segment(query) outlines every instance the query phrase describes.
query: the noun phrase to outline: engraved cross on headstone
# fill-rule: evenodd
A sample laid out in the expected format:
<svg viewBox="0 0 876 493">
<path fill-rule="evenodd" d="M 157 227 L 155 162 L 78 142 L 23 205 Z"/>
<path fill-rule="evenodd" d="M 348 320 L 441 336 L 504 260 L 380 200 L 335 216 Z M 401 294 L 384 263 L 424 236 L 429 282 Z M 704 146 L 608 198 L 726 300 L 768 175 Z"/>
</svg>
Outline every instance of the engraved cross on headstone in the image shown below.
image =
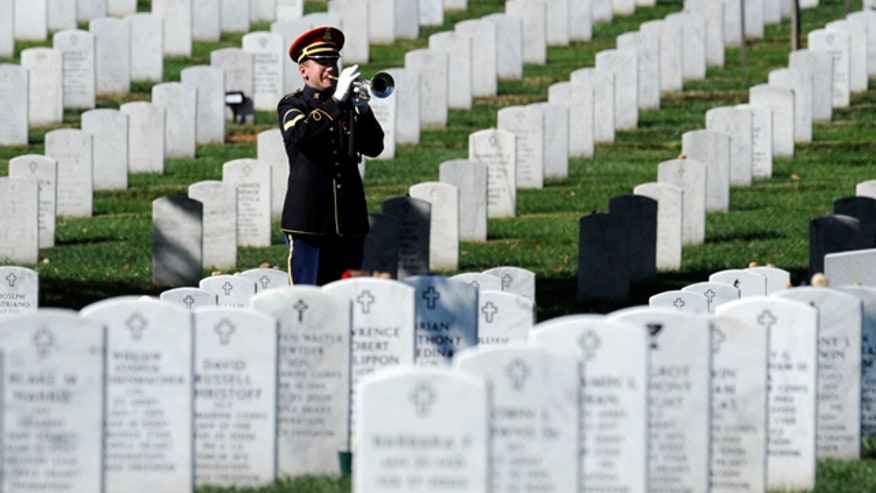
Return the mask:
<svg viewBox="0 0 876 493">
<path fill-rule="evenodd" d="M 264 275 L 259 278 L 259 283 L 261 286 L 262 290 L 266 289 L 270 286 L 271 282 L 270 278 L 266 275 Z"/>
<path fill-rule="evenodd" d="M 428 383 L 423 382 L 417 385 L 411 392 L 409 396 L 410 401 L 416 408 L 417 417 L 424 418 L 429 416 L 432 406 L 436 400 L 436 396 L 434 391 Z"/>
<path fill-rule="evenodd" d="M 772 329 L 771 328 L 777 321 L 776 317 L 766 308 L 757 318 L 757 322 L 768 330 Z"/>
<path fill-rule="evenodd" d="M 427 290 L 423 292 L 422 296 L 426 301 L 428 309 L 435 309 L 437 300 L 440 299 L 440 293 L 436 290 L 434 286 L 430 286 Z"/>
<path fill-rule="evenodd" d="M 231 336 L 236 330 L 235 326 L 226 318 L 223 318 L 214 328 L 215 333 L 220 336 L 220 343 L 223 345 L 228 345 L 230 341 Z"/>
<path fill-rule="evenodd" d="M 673 302 L 673 306 L 678 310 L 676 311 L 682 311 L 685 305 L 685 303 L 683 299 L 679 297 Z"/>
<path fill-rule="evenodd" d="M 183 302 L 187 308 L 191 309 L 195 302 L 194 296 L 188 295 L 182 300 Z"/>
<path fill-rule="evenodd" d="M 32 342 L 37 349 L 37 353 L 40 358 L 43 358 L 47 356 L 50 348 L 54 345 L 55 339 L 53 334 L 47 327 L 42 327 L 36 331 L 32 337 Z"/>
<path fill-rule="evenodd" d="M 504 274 L 501 279 L 502 283 L 502 289 L 504 290 L 508 290 L 512 287 L 513 281 L 513 277 L 509 274 Z"/>
<path fill-rule="evenodd" d="M 517 358 L 516 358 L 509 363 L 504 372 L 511 382 L 512 389 L 516 391 L 522 391 L 525 382 L 531 373 L 529 366 L 522 360 Z"/>
<path fill-rule="evenodd" d="M 226 296 L 230 296 L 231 293 L 234 289 L 233 285 L 229 282 L 226 281 L 222 286 L 221 288 L 225 294 Z"/>
<path fill-rule="evenodd" d="M 17 280 L 17 276 L 12 272 L 10 272 L 6 277 L 6 279 L 10 287 L 10 288 L 14 287 Z"/>
<path fill-rule="evenodd" d="M 359 303 L 361 307 L 362 313 L 366 314 L 370 312 L 371 305 L 375 302 L 375 298 L 373 294 L 368 290 L 364 290 L 356 299 L 357 303 Z"/>
<path fill-rule="evenodd" d="M 713 301 L 716 296 L 716 293 L 710 288 L 703 293 L 707 300 L 708 306 L 711 312 L 711 310 Z"/>
<path fill-rule="evenodd" d="M 296 303 L 292 308 L 298 312 L 298 322 L 303 322 L 303 317 L 304 313 L 309 307 L 304 301 L 303 299 L 298 299 Z"/>
<path fill-rule="evenodd" d="M 494 317 L 498 314 L 499 308 L 491 301 L 489 301 L 482 307 L 481 312 L 485 315 L 486 323 L 493 323 Z"/>
<path fill-rule="evenodd" d="M 140 340 L 143 334 L 143 332 L 147 327 L 148 324 L 146 319 L 138 312 L 132 314 L 125 323 L 126 328 L 130 330 L 132 339 L 136 341 Z"/>
<path fill-rule="evenodd" d="M 645 325 L 647 326 L 650 337 L 650 343 L 651 349 L 658 349 L 657 337 L 663 328 L 663 324 L 657 323 L 649 323 Z"/>
<path fill-rule="evenodd" d="M 594 358 L 598 349 L 601 345 L 601 340 L 595 332 L 591 331 L 587 331 L 578 338 L 578 347 L 582 350 L 584 358 L 589 361 Z"/>
</svg>

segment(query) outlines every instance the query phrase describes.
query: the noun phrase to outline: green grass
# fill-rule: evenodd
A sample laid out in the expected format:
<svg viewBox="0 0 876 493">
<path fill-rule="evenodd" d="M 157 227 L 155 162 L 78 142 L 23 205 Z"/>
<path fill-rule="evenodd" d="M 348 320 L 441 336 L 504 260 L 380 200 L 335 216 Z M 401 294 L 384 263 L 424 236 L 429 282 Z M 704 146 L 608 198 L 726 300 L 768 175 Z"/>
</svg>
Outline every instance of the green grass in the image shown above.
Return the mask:
<svg viewBox="0 0 876 493">
<path fill-rule="evenodd" d="M 876 144 L 876 96 L 873 90 L 853 96 L 849 109 L 835 109 L 832 122 L 813 126 L 813 143 L 797 145 L 794 159 L 775 159 L 773 178 L 755 180 L 751 187 L 732 189 L 729 213 L 708 213 L 705 244 L 685 248 L 680 272 L 660 272 L 656 280 L 633 285 L 627 301 L 578 303 L 575 299 L 576 286 L 578 218 L 594 211 L 606 213 L 610 197 L 631 192 L 636 184 L 655 180 L 657 163 L 678 156 L 683 132 L 704 127 L 705 112 L 713 107 L 746 102 L 749 87 L 766 82 L 769 70 L 787 67 L 790 25 L 787 19 L 779 26 L 767 26 L 764 39 L 748 41 L 746 70 L 739 69 L 740 49 L 727 49 L 725 67 L 709 68 L 707 80 L 686 82 L 684 92 L 664 94 L 660 110 L 640 111 L 638 130 L 618 132 L 614 143 L 598 145 L 594 159 L 571 159 L 568 179 L 548 179 L 543 190 L 520 190 L 516 218 L 490 220 L 488 243 L 461 243 L 459 271 L 478 271 L 499 265 L 517 265 L 537 272 L 538 320 L 579 312 L 603 312 L 628 305 L 646 303 L 649 295 L 704 280 L 713 271 L 747 266 L 750 262 L 770 263 L 790 271 L 795 284 L 805 283 L 808 269 L 808 224 L 811 219 L 831 213 L 833 200 L 853 194 L 855 183 L 876 177 L 872 162 Z M 151 284 L 151 201 L 164 195 L 185 194 L 188 185 L 197 181 L 221 179 L 221 165 L 228 160 L 255 156 L 255 135 L 276 125 L 276 115 L 258 112 L 254 126 L 228 124 L 226 145 L 199 146 L 197 159 L 168 159 L 164 175 L 133 174 L 127 191 L 95 192 L 93 219 L 59 218 L 56 247 L 40 251 L 40 263 L 28 266 L 41 273 L 41 305 L 75 308 L 114 295 L 159 292 Z M 546 100 L 549 85 L 566 80 L 574 69 L 593 66 L 596 52 L 613 48 L 616 35 L 633 30 L 642 22 L 681 10 L 682 0 L 660 1 L 657 6 L 594 27 L 593 41 L 549 48 L 547 65 L 525 67 L 523 80 L 501 80 L 497 97 L 477 98 L 471 111 L 450 110 L 447 128 L 422 132 L 420 145 L 398 145 L 396 159 L 369 162 L 366 183 L 370 212 L 379 212 L 382 200 L 405 194 L 412 183 L 437 180 L 442 161 L 467 157 L 467 135 L 496 125 L 496 111 L 503 106 Z M 403 66 L 407 50 L 426 47 L 428 34 L 451 29 L 455 22 L 504 10 L 504 0 L 469 0 L 468 12 L 447 13 L 444 25 L 422 29 L 420 38 L 371 48 L 371 63 L 361 67 L 367 77 L 386 67 Z M 864 442 L 867 459 L 852 462 L 820 461 L 817 493 L 876 491 L 873 456 L 876 445 L 869 436 Z M 268 488 L 237 491 L 322 493 L 350 491 L 349 478 L 315 478 L 293 479 Z M 67 110 L 62 125 L 31 129 L 29 146 L 0 148 L 0 176 L 8 175 L 8 160 L 21 154 L 42 154 L 44 133 L 58 127 L 79 127 L 80 112 Z M 165 61 L 165 81 L 178 81 L 180 71 L 188 65 L 208 64 L 211 49 L 240 45 L 241 34 L 224 35 L 219 43 L 195 43 L 191 59 L 172 58 Z M 271 248 L 240 248 L 238 271 L 266 264 L 283 267 L 285 249 L 276 227 Z M 823 0 L 817 9 L 803 11 L 804 34 L 844 15 L 842 1 Z M 98 106 L 113 108 L 126 101 L 150 99 L 151 84 L 135 83 L 129 96 L 99 99 Z M 326 1 L 308 0 L 306 11 L 325 11 Z M 45 43 L 16 43 L 16 55 L 31 46 L 49 46 Z M 149 0 L 139 0 L 139 10 L 149 11 Z M 252 30 L 268 30 L 267 24 L 255 24 Z M 202 492 L 232 492 L 203 487 Z M 16 59 L 0 59 L 0 63 L 19 63 Z"/>
</svg>

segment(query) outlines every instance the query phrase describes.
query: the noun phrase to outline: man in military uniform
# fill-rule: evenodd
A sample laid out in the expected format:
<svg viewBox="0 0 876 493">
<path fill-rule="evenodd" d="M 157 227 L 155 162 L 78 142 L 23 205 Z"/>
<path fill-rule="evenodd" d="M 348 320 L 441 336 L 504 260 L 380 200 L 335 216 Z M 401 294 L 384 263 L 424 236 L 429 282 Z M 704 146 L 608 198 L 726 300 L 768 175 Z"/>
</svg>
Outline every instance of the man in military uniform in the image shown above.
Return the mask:
<svg viewBox="0 0 876 493">
<path fill-rule="evenodd" d="M 278 116 L 290 168 L 281 224 L 289 249 L 288 266 L 291 284 L 323 284 L 339 279 L 346 270 L 361 268 L 365 236 L 369 231 L 367 205 L 358 166 L 360 155 L 377 156 L 382 152 L 384 134 L 366 100 L 354 95 L 353 86 L 359 75 L 357 64 L 346 68 L 338 74 L 338 59 L 344 43 L 344 34 L 334 27 L 318 27 L 299 36 L 290 46 L 289 55 L 297 64 L 304 83 L 304 88 L 284 97 L 278 104 Z"/>
</svg>

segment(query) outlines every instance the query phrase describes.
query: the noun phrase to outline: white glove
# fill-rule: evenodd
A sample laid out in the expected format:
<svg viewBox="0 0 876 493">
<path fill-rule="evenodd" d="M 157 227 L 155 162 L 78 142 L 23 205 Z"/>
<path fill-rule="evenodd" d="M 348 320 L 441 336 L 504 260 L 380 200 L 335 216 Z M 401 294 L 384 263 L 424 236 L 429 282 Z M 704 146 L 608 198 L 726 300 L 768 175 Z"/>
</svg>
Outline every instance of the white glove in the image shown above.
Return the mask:
<svg viewBox="0 0 876 493">
<path fill-rule="evenodd" d="M 343 69 L 340 74 L 337 81 L 335 93 L 334 93 L 333 97 L 340 102 L 344 102 L 349 96 L 351 84 L 357 79 L 359 78 L 360 74 L 358 71 L 358 65 L 353 65 Z"/>
</svg>

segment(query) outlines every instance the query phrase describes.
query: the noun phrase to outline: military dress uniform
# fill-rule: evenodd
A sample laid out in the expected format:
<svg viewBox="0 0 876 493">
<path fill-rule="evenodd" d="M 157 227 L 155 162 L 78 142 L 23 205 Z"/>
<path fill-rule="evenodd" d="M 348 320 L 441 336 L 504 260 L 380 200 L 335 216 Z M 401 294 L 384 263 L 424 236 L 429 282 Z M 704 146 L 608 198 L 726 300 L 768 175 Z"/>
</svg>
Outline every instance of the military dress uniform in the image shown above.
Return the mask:
<svg viewBox="0 0 876 493">
<path fill-rule="evenodd" d="M 335 247 L 345 250 L 358 248 L 358 259 L 322 259 L 315 283 L 320 285 L 339 278 L 346 269 L 361 269 L 362 246 L 369 230 L 367 205 L 358 166 L 360 155 L 377 156 L 382 152 L 384 134 L 372 111 L 367 109 L 361 113 L 349 103 L 340 103 L 332 99 L 333 90 L 320 92 L 306 85 L 302 90 L 285 96 L 278 104 L 279 123 L 289 161 L 290 170 L 281 223 L 281 228 L 290 244 L 289 263 L 290 280 L 294 283 L 299 282 L 292 274 L 291 259 L 296 248 L 320 247 L 319 256 L 334 255 Z M 311 284 L 313 279 L 303 279 L 302 283 Z"/>
</svg>

